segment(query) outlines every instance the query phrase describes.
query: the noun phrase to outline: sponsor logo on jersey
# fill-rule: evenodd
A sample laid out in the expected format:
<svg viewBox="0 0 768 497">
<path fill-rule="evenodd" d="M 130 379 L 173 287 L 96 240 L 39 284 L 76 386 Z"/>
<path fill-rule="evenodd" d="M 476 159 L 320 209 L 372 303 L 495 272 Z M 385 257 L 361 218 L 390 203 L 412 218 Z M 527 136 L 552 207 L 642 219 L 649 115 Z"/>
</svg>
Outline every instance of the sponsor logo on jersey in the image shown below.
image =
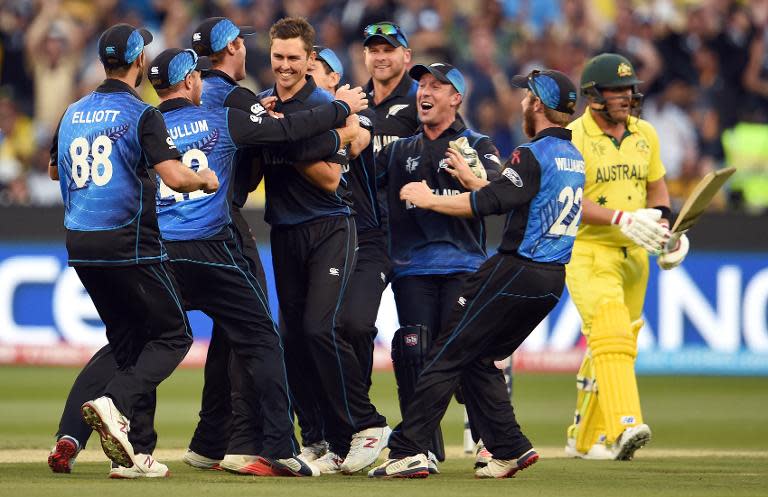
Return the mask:
<svg viewBox="0 0 768 497">
<path fill-rule="evenodd" d="M 166 138 L 166 142 L 168 146 L 169 149 L 175 149 L 176 147 L 176 146 L 172 138 L 170 136 Z"/>
<path fill-rule="evenodd" d="M 201 33 L 199 32 L 197 32 L 193 34 L 192 40 L 195 41 L 201 41 Z"/>
<path fill-rule="evenodd" d="M 457 302 L 460 306 L 465 307 L 467 302 L 466 298 L 462 296 L 461 298 L 460 296 Z"/>
<path fill-rule="evenodd" d="M 388 118 L 395 115 L 402 110 L 408 107 L 410 105 L 408 104 L 396 104 L 398 105 L 393 105 L 389 108 L 387 113 L 386 118 Z"/>
<path fill-rule="evenodd" d="M 157 66 L 152 66 L 150 70 L 150 74 L 155 75 L 159 75 L 159 67 Z"/>
<path fill-rule="evenodd" d="M 261 116 L 267 112 L 265 108 L 259 103 L 256 103 L 252 105 L 250 109 L 251 113 L 257 116 Z"/>
<path fill-rule="evenodd" d="M 257 124 L 261 124 L 262 122 L 262 118 L 258 116 L 251 114 L 250 116 L 250 120 L 255 123 Z"/>
<path fill-rule="evenodd" d="M 502 171 L 502 175 L 511 181 L 515 186 L 519 187 L 523 187 L 523 182 L 521 178 L 517 172 L 513 169 L 508 167 Z"/>
<path fill-rule="evenodd" d="M 501 165 L 501 163 L 500 158 L 493 154 L 488 153 L 490 154 L 485 154 L 484 156 L 486 159 L 491 161 L 499 165 Z"/>
<path fill-rule="evenodd" d="M 404 343 L 405 345 L 410 347 L 417 346 L 418 344 L 418 335 L 416 334 L 409 334 L 404 336 Z"/>
<path fill-rule="evenodd" d="M 330 268 L 329 269 L 329 274 L 333 276 L 339 276 L 340 274 L 340 272 L 338 268 L 332 267 Z"/>
<path fill-rule="evenodd" d="M 358 119 L 360 124 L 363 126 L 372 127 L 372 123 L 370 119 L 367 117 L 362 115 L 358 115 Z"/>
</svg>

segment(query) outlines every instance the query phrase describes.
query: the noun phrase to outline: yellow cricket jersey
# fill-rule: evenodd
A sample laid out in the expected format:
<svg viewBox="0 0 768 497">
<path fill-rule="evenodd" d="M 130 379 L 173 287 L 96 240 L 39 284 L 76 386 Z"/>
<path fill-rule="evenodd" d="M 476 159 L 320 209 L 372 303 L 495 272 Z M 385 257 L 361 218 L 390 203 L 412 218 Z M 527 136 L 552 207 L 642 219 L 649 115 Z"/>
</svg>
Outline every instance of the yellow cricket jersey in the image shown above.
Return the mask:
<svg viewBox="0 0 768 497">
<path fill-rule="evenodd" d="M 571 123 L 568 127 L 572 132 L 572 143 L 583 154 L 586 170 L 584 197 L 604 207 L 615 210 L 632 211 L 646 207 L 647 182 L 659 180 L 665 175 L 665 169 L 660 158 L 658 135 L 651 124 L 641 119 L 630 117 L 625 136 L 618 147 L 613 138 L 603 132 L 593 118 L 588 108 L 582 116 Z M 616 226 L 591 225 L 582 223 L 578 229 L 577 240 L 589 241 L 617 247 L 627 246 L 632 243 L 620 231 Z"/>
</svg>

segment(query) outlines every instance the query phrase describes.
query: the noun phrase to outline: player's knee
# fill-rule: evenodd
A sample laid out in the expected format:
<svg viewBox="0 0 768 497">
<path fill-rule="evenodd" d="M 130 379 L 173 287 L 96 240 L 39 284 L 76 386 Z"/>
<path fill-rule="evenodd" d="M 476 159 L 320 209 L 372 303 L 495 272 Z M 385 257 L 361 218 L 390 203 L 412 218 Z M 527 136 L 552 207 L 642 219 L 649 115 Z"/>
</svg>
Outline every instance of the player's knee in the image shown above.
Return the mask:
<svg viewBox="0 0 768 497">
<path fill-rule="evenodd" d="M 338 334 L 348 339 L 354 339 L 363 336 L 369 336 L 375 328 L 374 323 L 362 316 L 352 313 L 344 313 L 336 319 L 336 330 Z"/>
<path fill-rule="evenodd" d="M 588 340 L 593 358 L 606 354 L 620 354 L 636 357 L 636 347 L 635 336 L 630 319 L 629 311 L 623 302 L 616 300 L 605 300 L 598 305 L 593 317 L 590 334 Z"/>
</svg>

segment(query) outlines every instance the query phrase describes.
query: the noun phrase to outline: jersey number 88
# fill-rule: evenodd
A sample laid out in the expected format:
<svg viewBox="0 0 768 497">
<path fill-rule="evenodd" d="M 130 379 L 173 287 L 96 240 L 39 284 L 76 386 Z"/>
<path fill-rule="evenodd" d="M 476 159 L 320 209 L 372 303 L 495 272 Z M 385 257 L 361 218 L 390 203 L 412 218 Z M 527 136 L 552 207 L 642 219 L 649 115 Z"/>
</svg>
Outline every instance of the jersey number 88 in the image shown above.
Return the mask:
<svg viewBox="0 0 768 497">
<path fill-rule="evenodd" d="M 93 143 L 89 144 L 88 140 L 83 137 L 77 137 L 71 143 L 69 149 L 72 165 L 72 176 L 75 183 L 79 188 L 83 188 L 90 177 L 96 186 L 104 186 L 112 179 L 113 169 L 112 163 L 109 158 L 112 150 L 112 142 L 106 135 L 100 135 L 94 139 Z M 91 162 L 87 161 L 90 155 L 92 158 Z"/>
</svg>

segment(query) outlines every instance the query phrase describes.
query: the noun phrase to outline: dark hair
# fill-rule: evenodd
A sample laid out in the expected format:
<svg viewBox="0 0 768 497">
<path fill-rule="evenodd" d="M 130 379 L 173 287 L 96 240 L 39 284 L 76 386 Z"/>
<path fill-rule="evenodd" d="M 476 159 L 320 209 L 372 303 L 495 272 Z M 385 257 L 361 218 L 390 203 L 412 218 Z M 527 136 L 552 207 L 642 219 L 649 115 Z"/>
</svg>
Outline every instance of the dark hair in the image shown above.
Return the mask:
<svg viewBox="0 0 768 497">
<path fill-rule="evenodd" d="M 299 17 L 288 17 L 278 20 L 270 29 L 270 40 L 279 39 L 284 40 L 296 38 L 300 38 L 304 45 L 306 51 L 309 56 L 312 52 L 315 41 L 315 30 L 309 22 L 305 18 Z"/>
</svg>

